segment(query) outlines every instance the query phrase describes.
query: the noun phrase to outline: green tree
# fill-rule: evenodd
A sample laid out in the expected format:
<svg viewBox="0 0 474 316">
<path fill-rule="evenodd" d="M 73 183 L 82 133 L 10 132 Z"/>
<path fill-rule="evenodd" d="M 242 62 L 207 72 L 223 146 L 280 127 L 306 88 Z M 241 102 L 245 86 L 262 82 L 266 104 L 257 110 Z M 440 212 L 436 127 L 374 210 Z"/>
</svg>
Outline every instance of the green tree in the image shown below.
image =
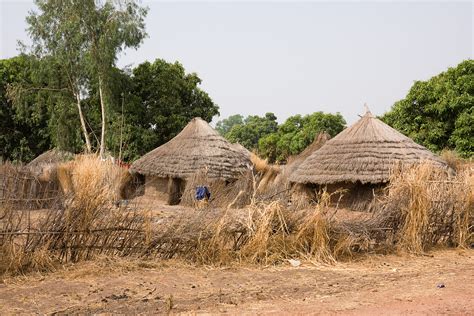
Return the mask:
<svg viewBox="0 0 474 316">
<path fill-rule="evenodd" d="M 456 67 L 452 68 L 426 81 L 418 81 L 414 83 L 405 99 L 396 102 L 390 111 L 385 114 L 382 118 L 385 122 L 426 147 L 433 151 L 438 152 L 444 149 L 455 149 L 461 156 L 468 157 L 473 155 L 474 149 L 474 60 L 465 60 Z"/>
<path fill-rule="evenodd" d="M 87 152 L 92 151 L 89 133 L 86 124 L 86 119 L 82 107 L 82 99 L 86 92 L 87 85 L 86 60 L 86 48 L 88 40 L 84 31 L 84 3 L 80 1 L 46 0 L 36 0 L 35 3 L 39 10 L 39 13 L 31 11 L 26 19 L 28 26 L 28 32 L 33 43 L 32 48 L 32 52 L 38 57 L 48 61 L 50 65 L 58 70 L 64 79 L 60 88 L 64 87 L 68 90 L 75 102 L 86 147 Z M 74 103 L 67 101 L 63 98 L 63 105 L 69 104 L 74 105 Z M 40 64 L 44 67 L 49 64 L 44 62 Z M 51 89 L 51 87 L 39 87 L 37 88 Z"/>
<path fill-rule="evenodd" d="M 33 41 L 33 52 L 42 57 L 51 56 L 66 80 L 66 86 L 76 101 L 77 108 L 86 146 L 87 151 L 91 151 L 91 143 L 85 117 L 82 108 L 83 97 L 87 96 L 91 85 L 96 85 L 98 89 L 99 104 L 101 111 L 101 134 L 99 143 L 100 153 L 103 157 L 106 144 L 106 111 L 114 97 L 110 95 L 110 82 L 118 54 L 125 48 L 137 48 L 146 35 L 144 21 L 148 9 L 139 6 L 135 1 L 104 1 L 86 0 L 82 1 L 62 0 L 35 0 L 39 13 L 31 12 L 27 18 L 29 33 Z"/>
<path fill-rule="evenodd" d="M 276 116 L 272 113 L 266 113 L 264 117 L 256 116 L 249 116 L 244 120 L 243 124 L 234 125 L 226 135 L 227 139 L 232 142 L 238 142 L 243 146 L 250 150 L 254 150 L 258 149 L 258 143 L 261 138 L 277 131 L 278 125 Z"/>
<path fill-rule="evenodd" d="M 82 30 L 88 40 L 86 44 L 86 51 L 89 63 L 88 62 L 90 74 L 97 80 L 101 113 L 101 124 L 100 155 L 103 156 L 105 151 L 106 115 L 107 104 L 112 100 L 110 93 L 110 82 L 113 70 L 116 63 L 118 54 L 126 48 L 138 48 L 146 36 L 144 20 L 147 14 L 148 9 L 140 6 L 134 1 L 107 1 L 103 2 L 94 0 L 79 1 L 81 9 L 77 12 L 82 16 Z"/>
<path fill-rule="evenodd" d="M 157 60 L 153 63 L 146 62 L 131 70 L 113 68 L 109 75 L 110 102 L 106 114 L 108 129 L 105 140 L 108 148 L 113 155 L 127 161 L 131 161 L 171 139 L 194 117 L 199 116 L 209 122 L 218 112 L 218 107 L 205 92 L 199 88 L 201 80 L 195 73 L 187 74 L 180 63 L 168 63 L 162 60 Z M 55 147 L 75 152 L 82 151 L 81 130 L 74 98 L 65 84 L 64 74 L 52 57 L 37 58 L 33 56 L 22 55 L 8 60 L 0 61 L 1 86 L 0 133 L 1 156 L 3 159 L 28 161 L 49 148 Z M 92 136 L 90 145 L 94 148 L 100 144 L 100 139 L 93 131 L 100 131 L 102 122 L 98 82 L 90 79 L 86 92 L 87 96 L 81 99 L 81 107 L 87 117 L 88 129 Z M 22 88 L 21 92 L 12 89 L 21 95 L 14 104 L 9 98 L 5 88 L 11 85 Z"/>
<path fill-rule="evenodd" d="M 236 115 L 232 115 L 225 119 L 221 120 L 216 123 L 216 127 L 215 129 L 223 136 L 224 136 L 231 130 L 233 126 L 238 125 L 242 125 L 244 124 L 244 120 L 243 116 L 239 114 L 234 114 Z"/>
<path fill-rule="evenodd" d="M 326 131 L 332 138 L 344 129 L 346 122 L 340 113 L 335 114 L 331 114 L 320 112 L 316 112 L 312 114 L 303 116 L 299 115 L 291 116 L 282 124 L 278 128 L 276 132 L 265 136 L 260 139 L 258 143 L 258 151 L 260 155 L 268 159 L 272 162 L 284 162 L 289 156 L 298 154 L 313 142 L 316 135 L 321 132 Z"/>
<path fill-rule="evenodd" d="M 125 145 L 125 159 L 132 160 L 163 144 L 178 134 L 193 117 L 200 117 L 209 122 L 219 113 L 218 107 L 212 100 L 207 93 L 200 89 L 201 80 L 196 73 L 187 74 L 183 66 L 179 62 L 171 63 L 158 59 L 151 63 L 146 61 L 134 68 L 130 78 L 122 77 L 122 85 L 115 85 L 124 91 L 124 108 L 125 120 L 128 130 L 127 141 Z M 119 107 L 115 107 L 115 113 L 120 113 Z M 118 100 L 113 103 L 121 104 Z"/>
<path fill-rule="evenodd" d="M 11 85 L 20 82 L 24 85 L 30 86 L 34 80 L 32 70 L 37 64 L 30 56 L 21 55 L 16 57 L 8 59 L 0 60 L 0 156 L 2 160 L 21 161 L 28 161 L 49 148 L 51 140 L 48 128 L 48 108 L 46 102 L 48 98 L 47 94 L 28 94 L 21 98 L 21 104 L 14 106 L 9 97 L 6 89 Z"/>
</svg>

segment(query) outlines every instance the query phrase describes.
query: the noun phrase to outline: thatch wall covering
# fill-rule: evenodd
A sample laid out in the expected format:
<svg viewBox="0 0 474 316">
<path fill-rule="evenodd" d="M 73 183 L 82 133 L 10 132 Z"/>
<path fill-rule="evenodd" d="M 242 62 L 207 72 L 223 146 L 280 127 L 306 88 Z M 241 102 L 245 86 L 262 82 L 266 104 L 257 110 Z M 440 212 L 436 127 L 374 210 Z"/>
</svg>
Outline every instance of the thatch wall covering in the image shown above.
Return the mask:
<svg viewBox="0 0 474 316">
<path fill-rule="evenodd" d="M 327 192 L 331 194 L 330 202 L 337 204 L 342 207 L 357 211 L 370 212 L 376 206 L 378 201 L 384 197 L 389 191 L 384 190 L 388 185 L 383 183 L 374 184 L 368 183 L 364 184 L 356 183 L 338 183 L 336 184 L 328 185 L 326 188 Z M 317 189 L 322 189 L 322 186 Z"/>
<path fill-rule="evenodd" d="M 178 135 L 165 144 L 148 153 L 133 163 L 131 167 L 131 172 L 151 176 L 179 178 L 187 179 L 200 170 L 207 170 L 207 174 L 210 178 L 229 179 L 235 179 L 239 177 L 251 168 L 250 158 L 242 149 L 226 140 L 206 122 L 200 118 L 194 118 Z"/>
<path fill-rule="evenodd" d="M 427 149 L 384 123 L 375 117 L 368 111 L 358 122 L 343 131 L 309 156 L 290 177 L 290 182 L 303 183 L 326 184 L 346 182 L 351 183 L 358 182 L 365 183 L 383 183 L 388 181 L 391 169 L 397 164 L 408 165 L 424 162 L 428 162 L 440 167 L 447 168 L 446 163 Z"/>
</svg>

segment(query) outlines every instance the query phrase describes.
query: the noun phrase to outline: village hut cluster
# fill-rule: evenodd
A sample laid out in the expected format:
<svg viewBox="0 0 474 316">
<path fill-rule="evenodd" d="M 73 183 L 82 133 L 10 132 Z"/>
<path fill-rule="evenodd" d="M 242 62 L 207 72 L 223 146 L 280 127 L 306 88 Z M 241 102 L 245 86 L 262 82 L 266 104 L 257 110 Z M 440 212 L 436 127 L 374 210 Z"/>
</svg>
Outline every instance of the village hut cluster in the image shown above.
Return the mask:
<svg viewBox="0 0 474 316">
<path fill-rule="evenodd" d="M 190 262 L 221 265 L 230 262 L 267 264 L 279 263 L 297 257 L 324 262 L 331 262 L 353 254 L 404 249 L 418 253 L 434 245 L 470 245 L 472 238 L 472 195 L 463 169 L 456 168 L 456 176 L 450 177 L 448 164 L 431 152 L 385 124 L 368 112 L 360 120 L 331 139 L 325 132 L 316 135 L 314 142 L 298 155 L 289 159 L 285 165 L 272 165 L 239 145 L 230 143 L 201 118 L 195 118 L 174 138 L 138 159 L 128 167 L 109 158 L 99 159 L 97 155 L 74 155 L 54 150 L 46 153 L 26 166 L 9 164 L 0 165 L 0 210 L 5 221 L 0 222 L 0 229 L 7 237 L 0 241 L 1 249 L 21 246 L 20 258 L 8 250 L 7 270 L 14 261 L 17 267 L 36 267 L 36 253 L 53 258 L 63 262 L 92 258 L 94 254 L 184 259 Z M 34 256 L 21 255 L 28 252 Z"/>
<path fill-rule="evenodd" d="M 334 200 L 348 208 L 359 210 L 370 210 L 371 205 L 381 193 L 388 182 L 393 169 L 420 163 L 430 163 L 440 168 L 448 170 L 447 164 L 439 157 L 378 119 L 369 110 L 354 124 L 344 130 L 332 139 L 327 133 L 321 133 L 316 136 L 314 142 L 298 155 L 289 159 L 286 165 L 276 166 L 268 164 L 239 144 L 232 144 L 224 138 L 205 121 L 200 118 L 193 118 L 180 133 L 168 142 L 141 157 L 131 165 L 127 182 L 122 187 L 122 198 L 131 199 L 138 196 L 152 203 L 174 205 L 193 205 L 197 188 L 204 185 L 210 192 L 211 206 L 224 206 L 241 207 L 250 203 L 252 192 L 268 198 L 283 192 L 291 205 L 292 193 L 299 190 L 305 192 L 308 201 L 317 199 L 317 192 L 324 190 L 335 193 Z M 55 150 L 51 150 L 32 161 L 28 166 L 35 170 L 39 178 L 51 179 L 57 165 L 72 158 L 72 154 Z"/>
</svg>

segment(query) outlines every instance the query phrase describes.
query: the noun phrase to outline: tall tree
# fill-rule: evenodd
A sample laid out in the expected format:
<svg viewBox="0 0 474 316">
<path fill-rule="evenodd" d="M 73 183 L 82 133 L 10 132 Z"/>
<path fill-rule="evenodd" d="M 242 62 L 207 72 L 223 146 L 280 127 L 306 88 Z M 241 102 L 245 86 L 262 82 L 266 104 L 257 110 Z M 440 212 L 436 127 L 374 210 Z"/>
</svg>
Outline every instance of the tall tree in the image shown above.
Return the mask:
<svg viewBox="0 0 474 316">
<path fill-rule="evenodd" d="M 462 62 L 456 67 L 450 68 L 446 71 L 426 81 L 417 81 L 411 88 L 406 98 L 395 103 L 390 111 L 385 114 L 382 118 L 385 122 L 421 144 L 436 152 L 446 149 L 455 149 L 461 156 L 468 157 L 474 155 L 474 60 L 467 60 Z"/>
<path fill-rule="evenodd" d="M 113 98 L 109 92 L 111 88 L 109 83 L 119 53 L 126 48 L 137 48 L 146 35 L 144 21 L 148 9 L 139 6 L 135 1 L 120 0 L 114 1 L 104 1 L 86 0 L 82 1 L 66 0 L 35 0 L 39 13 L 31 12 L 27 19 L 29 26 L 28 31 L 33 41 L 33 52 L 42 57 L 52 56 L 56 64 L 60 66 L 67 79 L 67 87 L 76 100 L 76 104 L 86 145 L 86 150 L 91 151 L 92 147 L 82 106 L 83 98 L 88 95 L 92 82 L 97 82 L 101 112 L 101 136 L 99 144 L 101 157 L 104 155 L 106 143 L 106 111 L 107 105 Z"/>
<path fill-rule="evenodd" d="M 80 124 L 82 130 L 87 152 L 92 151 L 91 143 L 84 113 L 82 107 L 82 99 L 86 92 L 87 85 L 86 62 L 85 58 L 88 39 L 85 35 L 84 28 L 84 7 L 82 1 L 48 0 L 36 0 L 35 3 L 40 12 L 31 11 L 26 20 L 28 24 L 28 31 L 33 43 L 32 48 L 35 55 L 44 58 L 48 56 L 53 57 L 49 60 L 57 66 L 66 79 L 65 86 L 74 98 L 78 112 Z"/>
<path fill-rule="evenodd" d="M 144 19 L 147 13 L 147 8 L 141 7 L 134 1 L 106 1 L 104 2 L 93 0 L 80 1 L 83 24 L 82 30 L 87 40 L 87 51 L 91 73 L 97 79 L 102 120 L 101 125 L 100 156 L 103 156 L 105 151 L 106 113 L 107 103 L 111 101 L 109 79 L 111 81 L 112 71 L 116 63 L 118 54 L 124 49 L 129 48 L 137 48 L 146 36 Z"/>
</svg>

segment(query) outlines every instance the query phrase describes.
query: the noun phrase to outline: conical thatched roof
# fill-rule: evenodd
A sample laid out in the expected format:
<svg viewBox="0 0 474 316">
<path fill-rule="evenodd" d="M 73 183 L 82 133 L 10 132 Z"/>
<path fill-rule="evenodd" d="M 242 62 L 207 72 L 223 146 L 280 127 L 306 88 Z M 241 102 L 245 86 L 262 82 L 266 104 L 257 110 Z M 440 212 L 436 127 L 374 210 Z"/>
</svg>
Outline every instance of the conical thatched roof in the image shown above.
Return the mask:
<svg viewBox="0 0 474 316">
<path fill-rule="evenodd" d="M 445 163 L 430 151 L 397 131 L 376 118 L 368 110 L 365 115 L 356 123 L 340 133 L 308 157 L 290 177 L 290 182 L 304 183 L 327 184 L 342 182 L 381 183 L 388 181 L 390 170 L 396 163 L 409 164 L 424 162 L 430 162 L 441 167 L 446 167 Z"/>
<path fill-rule="evenodd" d="M 30 162 L 28 164 L 29 167 L 38 167 L 47 165 L 51 164 L 55 164 L 68 161 L 73 159 L 74 158 L 74 154 L 70 152 L 56 149 L 51 149 L 41 154 L 34 159 Z"/>
<path fill-rule="evenodd" d="M 210 178 L 232 179 L 240 177 L 240 175 L 251 168 L 251 163 L 249 158 L 242 149 L 232 144 L 226 140 L 206 122 L 200 118 L 194 118 L 188 124 L 178 135 L 165 144 L 148 153 L 133 163 L 130 170 L 135 173 L 164 177 L 187 178 L 200 170 L 207 169 L 207 173 Z"/>
</svg>

